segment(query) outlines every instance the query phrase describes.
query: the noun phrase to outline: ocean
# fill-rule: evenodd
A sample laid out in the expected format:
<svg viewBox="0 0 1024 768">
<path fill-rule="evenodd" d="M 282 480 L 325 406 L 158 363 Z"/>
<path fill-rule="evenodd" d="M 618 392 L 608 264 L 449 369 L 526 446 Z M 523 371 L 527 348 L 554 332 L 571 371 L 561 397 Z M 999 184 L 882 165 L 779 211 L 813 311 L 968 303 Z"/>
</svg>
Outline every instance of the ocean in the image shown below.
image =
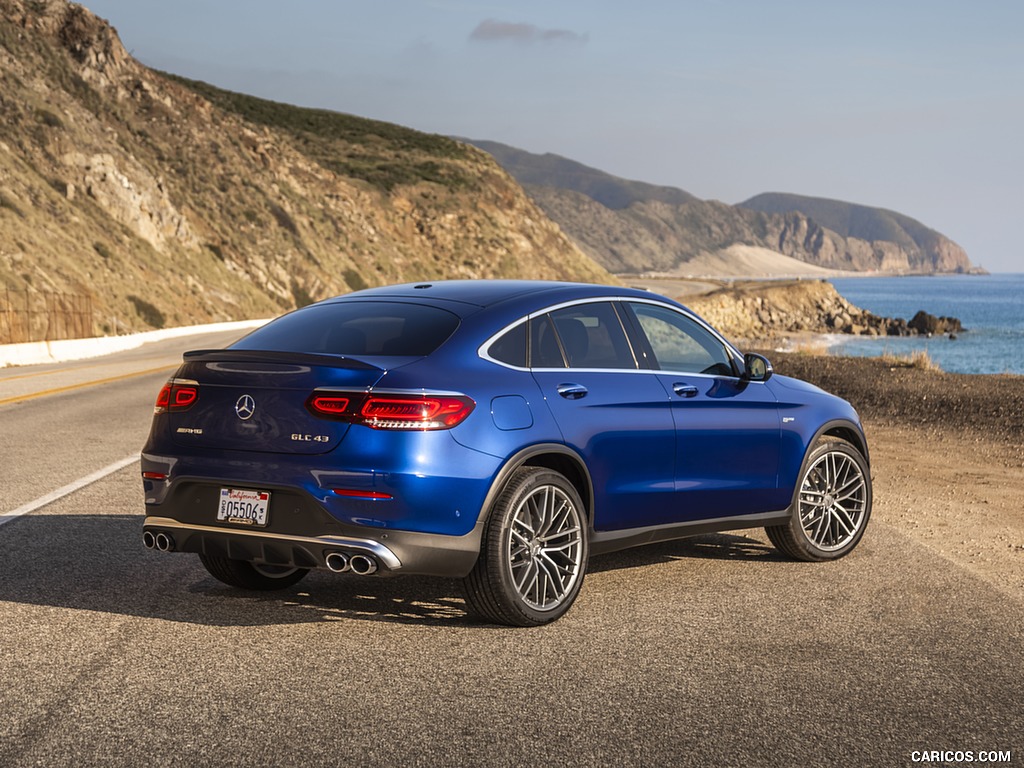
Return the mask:
<svg viewBox="0 0 1024 768">
<path fill-rule="evenodd" d="M 953 341 L 945 337 L 878 338 L 830 336 L 830 353 L 854 356 L 906 355 L 923 349 L 944 371 L 975 374 L 1008 373 L 1024 375 L 1024 274 L 994 274 L 986 276 L 935 276 L 838 278 L 830 280 L 842 296 L 855 305 L 877 315 L 910 319 L 920 309 L 937 316 L 943 315 L 959 318 L 966 330 Z"/>
</svg>

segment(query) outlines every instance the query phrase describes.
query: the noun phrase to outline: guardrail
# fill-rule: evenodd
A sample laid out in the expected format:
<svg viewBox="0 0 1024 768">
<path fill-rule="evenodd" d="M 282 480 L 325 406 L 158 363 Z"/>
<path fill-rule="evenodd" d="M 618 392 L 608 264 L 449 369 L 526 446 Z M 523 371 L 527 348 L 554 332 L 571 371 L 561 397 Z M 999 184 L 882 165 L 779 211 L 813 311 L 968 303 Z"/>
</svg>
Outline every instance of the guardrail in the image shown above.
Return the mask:
<svg viewBox="0 0 1024 768">
<path fill-rule="evenodd" d="M 256 319 L 163 329 L 119 336 L 0 345 L 0 368 L 11 366 L 70 361 L 97 357 L 139 347 L 145 343 L 198 334 L 231 331 L 242 332 L 256 328 L 266 323 L 270 319 Z"/>
</svg>

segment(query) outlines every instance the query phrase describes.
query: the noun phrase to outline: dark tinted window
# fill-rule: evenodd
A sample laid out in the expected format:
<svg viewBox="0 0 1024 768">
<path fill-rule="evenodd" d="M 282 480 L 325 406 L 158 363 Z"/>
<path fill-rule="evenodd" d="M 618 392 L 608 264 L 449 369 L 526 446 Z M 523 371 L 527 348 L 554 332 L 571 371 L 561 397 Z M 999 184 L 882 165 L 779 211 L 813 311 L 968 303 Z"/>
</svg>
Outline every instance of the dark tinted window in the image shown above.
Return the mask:
<svg viewBox="0 0 1024 768">
<path fill-rule="evenodd" d="M 549 315 L 545 314 L 531 319 L 530 324 L 531 341 L 530 346 L 531 368 L 562 368 L 566 367 L 559 342 Z"/>
<path fill-rule="evenodd" d="M 255 331 L 232 345 L 233 349 L 288 351 L 354 356 L 423 356 L 431 353 L 450 336 L 459 324 L 459 317 L 447 311 L 425 305 L 388 302 L 359 302 L 354 301 L 311 306 L 286 315 Z"/>
<path fill-rule="evenodd" d="M 637 365 L 618 316 L 612 304 L 605 302 L 594 302 L 563 308 L 550 313 L 570 368 L 607 369 L 635 369 Z"/>
<path fill-rule="evenodd" d="M 519 367 L 527 367 L 527 322 L 522 322 L 499 337 L 488 349 L 488 353 L 491 358 L 507 364 Z"/>
<path fill-rule="evenodd" d="M 699 324 L 685 315 L 665 307 L 642 303 L 635 303 L 631 306 L 653 350 L 659 366 L 662 370 L 730 376 L 735 375 L 731 356 L 722 342 Z"/>
</svg>

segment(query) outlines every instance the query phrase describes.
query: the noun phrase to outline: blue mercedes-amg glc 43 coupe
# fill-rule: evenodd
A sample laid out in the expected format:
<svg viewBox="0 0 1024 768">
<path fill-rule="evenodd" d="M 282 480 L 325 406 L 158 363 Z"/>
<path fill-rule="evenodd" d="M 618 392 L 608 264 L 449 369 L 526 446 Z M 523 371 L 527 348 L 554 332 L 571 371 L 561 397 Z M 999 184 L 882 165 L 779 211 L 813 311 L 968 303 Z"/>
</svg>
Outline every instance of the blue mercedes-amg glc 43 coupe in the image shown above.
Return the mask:
<svg viewBox="0 0 1024 768">
<path fill-rule="evenodd" d="M 286 589 L 314 569 L 354 575 L 426 574 L 461 579 L 469 609 L 492 622 L 522 626 L 545 624 L 565 614 L 581 591 L 590 555 L 707 532 L 764 527 L 771 542 L 786 556 L 807 561 L 833 560 L 849 553 L 863 536 L 873 504 L 868 449 L 859 416 L 847 402 L 806 383 L 776 374 L 764 356 L 742 353 L 699 317 L 675 301 L 641 290 L 582 284 L 529 281 L 446 281 L 363 290 L 310 305 L 268 323 L 225 349 L 190 352 L 157 397 L 151 433 L 141 455 L 146 509 L 142 540 L 149 549 L 195 553 L 211 575 L 229 585 L 252 590 Z"/>
</svg>

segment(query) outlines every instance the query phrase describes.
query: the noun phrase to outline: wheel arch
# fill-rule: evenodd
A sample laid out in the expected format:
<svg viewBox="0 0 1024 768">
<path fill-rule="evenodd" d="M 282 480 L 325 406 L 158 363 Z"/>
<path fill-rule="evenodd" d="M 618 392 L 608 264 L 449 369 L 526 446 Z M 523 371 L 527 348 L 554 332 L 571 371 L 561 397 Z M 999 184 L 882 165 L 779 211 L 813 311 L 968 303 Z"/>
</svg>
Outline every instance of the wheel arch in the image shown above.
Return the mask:
<svg viewBox="0 0 1024 768">
<path fill-rule="evenodd" d="M 837 420 L 826 423 L 813 436 L 805 451 L 805 456 L 821 437 L 837 437 L 845 440 L 855 446 L 864 458 L 870 468 L 870 457 L 866 438 L 860 426 L 852 422 L 844 420 Z"/>
<path fill-rule="evenodd" d="M 863 456 L 870 474 L 870 460 L 866 438 L 860 425 L 853 421 L 845 419 L 835 419 L 824 423 L 812 434 L 803 447 L 803 452 L 799 463 L 796 468 L 796 474 L 792 479 L 792 490 L 790 504 L 794 502 L 799 491 L 800 478 L 808 457 L 820 439 L 824 437 L 834 437 L 842 439 L 853 445 Z"/>
<path fill-rule="evenodd" d="M 512 455 L 499 470 L 486 495 L 478 517 L 478 523 L 486 521 L 494 505 L 495 500 L 513 473 L 521 467 L 540 467 L 550 469 L 561 474 L 573 485 L 584 504 L 584 513 L 591 522 L 593 518 L 594 494 L 592 479 L 584 461 L 580 456 L 566 445 L 557 443 L 545 443 L 527 447 Z"/>
</svg>

